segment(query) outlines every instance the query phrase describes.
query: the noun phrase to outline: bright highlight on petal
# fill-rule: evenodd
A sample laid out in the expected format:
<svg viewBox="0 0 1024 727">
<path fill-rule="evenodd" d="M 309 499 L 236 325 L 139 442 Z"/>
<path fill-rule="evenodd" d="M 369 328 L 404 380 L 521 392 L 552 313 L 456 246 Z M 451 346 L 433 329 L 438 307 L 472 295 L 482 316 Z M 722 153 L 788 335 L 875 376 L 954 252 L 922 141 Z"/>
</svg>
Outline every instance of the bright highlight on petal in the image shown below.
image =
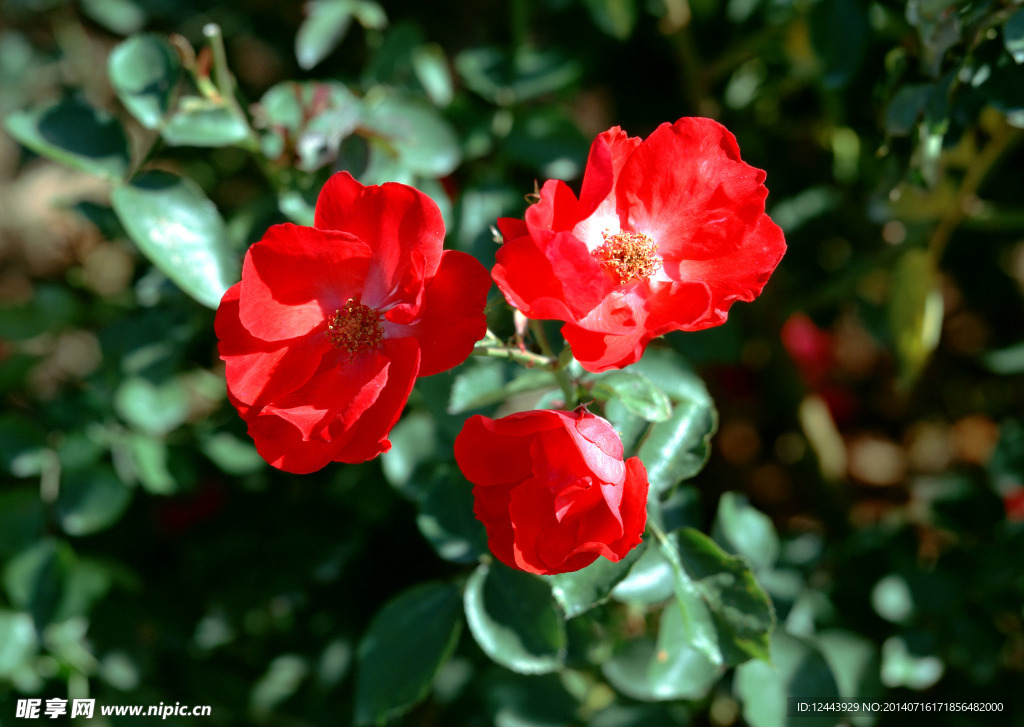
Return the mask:
<svg viewBox="0 0 1024 727">
<path fill-rule="evenodd" d="M 724 323 L 732 303 L 755 299 L 787 249 L 781 229 L 765 214 L 765 173 L 742 162 L 734 136 L 718 122 L 703 118 L 682 118 L 674 124 L 662 124 L 647 139 L 630 138 L 618 126 L 599 135 L 592 146 L 578 199 L 563 182 L 545 182 L 538 202 L 527 209 L 523 221 L 502 220 L 499 225 L 505 236 L 492 275 L 508 301 L 529 318 L 563 320 L 563 332 L 582 366 L 592 372 L 624 367 L 640 359 L 649 341 L 672 330 L 696 331 Z"/>
</svg>

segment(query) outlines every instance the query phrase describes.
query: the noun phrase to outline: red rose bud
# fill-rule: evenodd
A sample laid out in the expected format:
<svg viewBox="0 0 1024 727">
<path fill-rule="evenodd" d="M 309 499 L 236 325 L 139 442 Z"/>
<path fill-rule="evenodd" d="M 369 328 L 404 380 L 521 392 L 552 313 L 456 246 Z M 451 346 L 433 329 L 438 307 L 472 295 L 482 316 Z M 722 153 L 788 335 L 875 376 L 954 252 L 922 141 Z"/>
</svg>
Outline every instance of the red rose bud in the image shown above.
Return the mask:
<svg viewBox="0 0 1024 727">
<path fill-rule="evenodd" d="M 639 543 L 645 526 L 648 485 L 646 469 L 636 456 L 623 461 L 623 445 L 609 422 L 580 407 L 573 412 L 546 410 L 518 413 L 495 420 L 480 416 L 471 416 L 456 439 L 454 448 L 456 460 L 465 477 L 474 483 L 475 515 L 486 526 L 491 552 L 506 565 L 537 574 L 554 574 L 579 570 L 602 556 L 617 562 Z"/>
<path fill-rule="evenodd" d="M 241 281 L 224 294 L 215 321 L 230 399 L 243 418 L 261 456 L 274 466 L 297 474 L 314 471 L 333 461 L 355 463 L 368 460 L 391 448 L 387 436 L 400 416 L 416 377 L 439 373 L 463 362 L 487 329 L 483 311 L 490 282 L 484 267 L 468 254 L 442 250 L 444 226 L 438 207 L 428 196 L 404 184 L 364 186 L 344 172 L 329 178 L 316 204 L 314 228 L 287 224 L 275 225 L 246 252 Z"/>
<path fill-rule="evenodd" d="M 498 224 L 505 241 L 498 252 L 492 276 L 510 303 L 530 318 L 565 320 L 562 332 L 582 366 L 593 373 L 637 362 L 649 341 L 672 330 L 695 331 L 724 323 L 734 301 L 752 301 L 760 292 L 786 250 L 783 233 L 764 212 L 765 173 L 742 162 L 735 137 L 715 120 L 683 117 L 674 124 L 662 124 L 645 140 L 629 136 L 616 126 L 598 136 L 591 148 L 579 198 L 561 181 L 549 180 L 540 191 L 540 201 L 527 209 L 525 220 L 501 219 Z"/>
</svg>

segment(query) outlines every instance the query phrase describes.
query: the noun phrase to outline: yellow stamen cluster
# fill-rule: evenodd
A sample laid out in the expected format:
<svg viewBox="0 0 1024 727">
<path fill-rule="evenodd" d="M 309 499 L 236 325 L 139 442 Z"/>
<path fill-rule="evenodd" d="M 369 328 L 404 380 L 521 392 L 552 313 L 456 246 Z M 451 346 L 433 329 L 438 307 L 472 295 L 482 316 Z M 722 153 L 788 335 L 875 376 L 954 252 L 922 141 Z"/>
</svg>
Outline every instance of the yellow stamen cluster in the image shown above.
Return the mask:
<svg viewBox="0 0 1024 727">
<path fill-rule="evenodd" d="M 332 345 L 349 353 L 351 357 L 365 350 L 375 347 L 383 341 L 382 315 L 375 310 L 360 303 L 355 299 L 349 299 L 343 307 L 337 310 L 329 317 L 326 335 Z"/>
<path fill-rule="evenodd" d="M 602 233 L 604 243 L 591 252 L 602 265 L 609 269 L 618 280 L 619 284 L 624 284 L 633 280 L 647 280 L 661 268 L 661 262 L 657 256 L 657 246 L 649 236 L 642 233 L 622 231 L 613 234 L 606 229 Z"/>
</svg>

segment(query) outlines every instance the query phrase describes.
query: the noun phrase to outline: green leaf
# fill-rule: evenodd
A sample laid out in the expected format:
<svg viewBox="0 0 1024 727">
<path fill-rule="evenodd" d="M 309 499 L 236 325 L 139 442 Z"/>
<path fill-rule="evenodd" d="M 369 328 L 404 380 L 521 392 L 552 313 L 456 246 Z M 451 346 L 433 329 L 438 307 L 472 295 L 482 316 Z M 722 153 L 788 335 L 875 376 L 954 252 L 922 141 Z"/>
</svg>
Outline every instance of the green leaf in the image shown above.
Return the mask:
<svg viewBox="0 0 1024 727">
<path fill-rule="evenodd" d="M 161 131 L 163 137 L 168 144 L 174 146 L 217 147 L 240 144 L 249 138 L 250 130 L 247 120 L 233 109 L 216 100 L 194 97 L 181 100 L 177 108 Z"/>
<path fill-rule="evenodd" d="M 4 559 L 33 543 L 44 531 L 44 510 L 40 499 L 38 487 L 18 487 L 8 484 L 0 492 L 0 559 Z"/>
<path fill-rule="evenodd" d="M 714 539 L 728 552 L 742 555 L 757 570 L 769 568 L 774 565 L 780 550 L 779 538 L 769 517 L 750 505 L 745 496 L 732 492 L 725 492 L 720 500 L 713 530 Z"/>
<path fill-rule="evenodd" d="M 177 53 L 167 40 L 160 36 L 147 34 L 131 37 L 120 44 L 112 51 L 108 61 L 108 77 L 118 97 L 127 109 L 145 128 L 152 129 L 158 128 L 171 107 L 174 91 L 181 73 L 181 66 Z"/>
<path fill-rule="evenodd" d="M 788 701 L 807 702 L 834 702 L 840 699 L 834 678 L 824 657 L 811 644 L 783 632 L 777 632 L 771 640 L 772 665 L 761 660 L 749 662 L 737 667 L 733 688 L 743 705 L 743 716 L 751 727 L 832 727 L 839 721 L 837 713 L 814 714 L 795 712 L 789 714 Z"/>
<path fill-rule="evenodd" d="M 295 40 L 295 49 L 296 57 L 301 68 L 308 70 L 320 63 L 340 43 L 351 24 L 352 19 L 353 3 L 349 0 L 316 0 L 307 4 L 308 13 L 298 30 Z"/>
<path fill-rule="evenodd" d="M 717 413 L 709 398 L 698 397 L 690 400 L 677 400 L 671 417 L 666 421 L 653 424 L 639 448 L 638 455 L 647 468 L 652 497 L 664 494 L 680 481 L 694 476 L 702 470 L 710 453 L 710 440 L 717 427 Z"/>
<path fill-rule="evenodd" d="M 217 209 L 193 180 L 162 171 L 149 171 L 139 175 L 127 185 L 116 188 L 112 195 L 113 207 L 129 235 L 151 262 L 194 299 L 210 308 L 216 309 L 225 291 L 240 278 L 240 258 L 231 248 L 226 227 Z"/>
<path fill-rule="evenodd" d="M 121 35 L 128 35 L 138 31 L 145 25 L 146 15 L 141 4 L 127 0 L 81 0 L 82 9 L 87 16 L 108 30 Z"/>
<path fill-rule="evenodd" d="M 453 80 L 449 69 L 448 60 L 443 50 L 439 45 L 432 43 L 419 46 L 412 53 L 413 70 L 426 92 L 432 103 L 439 107 L 446 107 L 452 102 L 454 95 Z"/>
<path fill-rule="evenodd" d="M 663 611 L 659 624 L 657 642 L 645 637 L 629 642 L 626 648 L 602 666 L 603 673 L 618 690 L 633 698 L 647 701 L 703 698 L 724 672 L 724 668 L 715 665 L 708 656 L 692 646 L 689 628 L 679 608 L 668 607 Z"/>
<path fill-rule="evenodd" d="M 634 564 L 625 578 L 615 586 L 612 595 L 617 601 L 647 605 L 660 605 L 673 597 L 675 590 L 675 574 L 672 565 L 659 548 L 648 547 Z"/>
<path fill-rule="evenodd" d="M 129 437 L 129 446 L 135 471 L 143 488 L 152 494 L 161 495 L 172 494 L 179 490 L 179 485 L 171 474 L 168 468 L 168 459 L 166 442 L 162 438 L 140 434 L 134 434 Z"/>
<path fill-rule="evenodd" d="M 96 109 L 76 97 L 68 97 L 55 105 L 41 110 L 22 110 L 11 113 L 5 123 L 8 132 L 18 141 L 35 152 L 73 168 L 113 180 L 121 180 L 127 172 L 129 164 L 129 151 L 127 138 L 120 123 L 104 111 Z"/>
<path fill-rule="evenodd" d="M 905 387 L 912 385 L 920 375 L 939 341 L 943 317 L 943 301 L 933 255 L 926 249 L 914 248 L 907 250 L 896 262 L 889 284 L 889 294 L 887 302 L 888 325 L 899 362 L 900 383 Z"/>
<path fill-rule="evenodd" d="M 620 40 L 626 40 L 631 36 L 637 17 L 637 5 L 636 0 L 585 0 L 585 4 L 595 24 L 607 34 Z"/>
<path fill-rule="evenodd" d="M 770 636 L 774 626 L 775 615 L 769 598 L 756 582 L 750 568 L 742 558 L 726 554 L 707 536 L 692 528 L 684 528 L 671 534 L 667 543 L 662 544 L 662 551 L 674 567 L 676 603 L 682 614 L 693 646 L 704 653 L 716 664 L 735 665 L 752 658 L 768 660 Z"/>
<path fill-rule="evenodd" d="M 121 482 L 113 470 L 105 465 L 68 473 L 62 480 L 56 506 L 57 517 L 64 531 L 71 535 L 81 536 L 98 532 L 114 524 L 126 510 L 132 498 L 132 490 Z"/>
<path fill-rule="evenodd" d="M 449 124 L 434 107 L 424 101 L 389 90 L 379 88 L 364 97 L 363 126 L 373 134 L 369 167 L 364 174 L 367 183 L 387 181 L 379 178 L 393 163 L 409 174 L 430 177 L 442 177 L 453 171 L 462 159 L 458 140 Z"/>
<path fill-rule="evenodd" d="M 538 370 L 515 368 L 514 378 L 508 379 L 508 367 L 501 361 L 488 360 L 474 361 L 470 365 L 461 367 L 453 382 L 447 411 L 451 414 L 459 414 L 502 402 L 515 395 L 531 391 L 557 388 L 555 380 L 549 372 Z"/>
<path fill-rule="evenodd" d="M 8 679 L 28 665 L 38 648 L 35 628 L 31 617 L 27 614 L 3 609 L 0 613 L 0 678 Z"/>
<path fill-rule="evenodd" d="M 419 511 L 416 520 L 419 529 L 441 558 L 458 563 L 470 563 L 478 561 L 483 554 L 487 553 L 487 537 L 483 524 L 474 516 L 474 502 L 471 487 L 454 468 L 442 468 L 440 472 L 421 493 L 419 501 Z"/>
<path fill-rule="evenodd" d="M 266 463 L 260 455 L 250 440 L 243 440 L 227 432 L 218 432 L 207 438 L 202 439 L 199 444 L 201 451 L 222 471 L 233 476 L 242 476 L 254 473 L 266 467 Z"/>
<path fill-rule="evenodd" d="M 37 627 L 41 628 L 52 621 L 58 615 L 65 599 L 70 575 L 75 563 L 75 554 L 66 543 L 50 539 L 37 541 L 30 549 L 23 551 L 9 561 L 3 571 L 3 584 L 11 604 L 31 615 Z"/>
<path fill-rule="evenodd" d="M 384 476 L 392 486 L 401 491 L 410 483 L 417 466 L 433 458 L 437 450 L 435 424 L 433 419 L 427 412 L 417 411 L 403 417 L 388 435 L 392 446 L 388 452 L 381 456 L 381 463 Z"/>
<path fill-rule="evenodd" d="M 356 724 L 381 723 L 403 713 L 427 694 L 436 675 L 455 649 L 461 628 L 458 587 L 445 583 L 431 583 L 417 586 L 404 592 L 384 606 L 374 619 L 359 644 L 355 702 L 355 720 Z"/>
<path fill-rule="evenodd" d="M 930 84 L 910 84 L 900 88 L 891 99 L 886 110 L 885 127 L 888 134 L 896 136 L 909 136 L 916 127 L 934 87 Z"/>
<path fill-rule="evenodd" d="M 625 578 L 646 549 L 646 544 L 642 543 L 617 562 L 601 557 L 588 566 L 577 571 L 544 577 L 549 581 L 553 595 L 563 610 L 567 618 L 573 618 L 608 600 L 611 596 L 612 589 Z"/>
<path fill-rule="evenodd" d="M 1024 8 L 1019 8 L 1009 17 L 1004 26 L 1003 31 L 1004 46 L 1017 64 L 1024 64 Z"/>
<path fill-rule="evenodd" d="M 491 565 L 482 564 L 473 573 L 467 582 L 464 599 L 465 610 L 470 630 L 481 649 L 496 663 L 522 674 L 537 674 L 555 671 L 561 667 L 564 661 L 567 640 L 565 626 L 558 612 L 547 584 L 537 576 L 511 569 L 499 563 Z"/>
<path fill-rule="evenodd" d="M 672 407 L 670 399 L 662 390 L 643 375 L 633 371 L 612 371 L 593 377 L 594 385 L 591 391 L 594 396 L 603 401 L 617 399 L 633 414 L 651 422 L 665 422 L 672 416 Z"/>
<path fill-rule="evenodd" d="M 332 52 L 343 39 L 354 16 L 363 27 L 380 29 L 386 26 L 387 18 L 383 9 L 378 3 L 365 0 L 314 0 L 307 5 L 308 13 L 298 31 L 295 41 L 295 54 L 301 68 L 308 70 L 317 65 Z"/>
<path fill-rule="evenodd" d="M 177 379 L 171 379 L 160 384 L 156 384 L 142 377 L 132 377 L 124 380 L 118 387 L 114 395 L 114 408 L 124 421 L 138 431 L 155 436 L 162 436 L 176 428 L 185 421 L 188 413 L 188 402 L 185 389 Z"/>
</svg>

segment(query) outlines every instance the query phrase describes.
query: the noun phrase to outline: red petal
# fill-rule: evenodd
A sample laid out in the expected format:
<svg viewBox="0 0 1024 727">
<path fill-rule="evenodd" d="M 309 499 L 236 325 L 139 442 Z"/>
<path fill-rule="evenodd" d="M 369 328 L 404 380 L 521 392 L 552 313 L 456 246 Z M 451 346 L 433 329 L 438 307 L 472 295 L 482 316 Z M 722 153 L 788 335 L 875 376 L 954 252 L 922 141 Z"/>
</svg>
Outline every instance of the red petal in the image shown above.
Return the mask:
<svg viewBox="0 0 1024 727">
<path fill-rule="evenodd" d="M 574 356 L 584 369 L 595 373 L 599 373 L 612 368 L 622 368 L 639 360 L 642 356 L 645 348 L 651 337 L 647 335 L 642 327 L 636 327 L 628 334 L 608 334 L 592 331 L 567 322 L 562 328 L 562 334 L 572 349 Z"/>
<path fill-rule="evenodd" d="M 391 449 L 387 437 L 399 418 L 406 404 L 420 367 L 419 347 L 414 339 L 394 340 L 385 340 L 384 351 L 391 361 L 386 385 L 370 408 L 366 409 L 355 422 L 342 422 L 348 428 L 349 436 L 345 439 L 342 447 L 334 456 L 334 460 L 350 463 L 357 463 L 369 460 Z"/>
<path fill-rule="evenodd" d="M 350 428 L 377 399 L 389 380 L 390 359 L 382 352 L 375 350 L 359 354 L 349 361 L 347 355 L 337 351 L 323 358 L 319 368 L 306 384 L 289 395 L 264 407 L 263 414 L 270 414 L 289 421 L 299 429 L 305 441 L 319 437 L 325 428 L 341 421 L 344 429 Z"/>
<path fill-rule="evenodd" d="M 764 172 L 741 162 L 735 139 L 727 129 L 710 119 L 684 118 L 672 125 L 663 124 L 645 140 L 629 158 L 619 178 L 617 201 L 631 228 L 653 236 L 663 260 L 663 273 L 673 280 L 707 284 L 712 300 L 704 316 L 685 325 L 684 330 L 695 330 L 722 323 L 729 307 L 735 300 L 752 300 L 759 292 L 786 250 L 782 232 L 764 215 Z"/>
<path fill-rule="evenodd" d="M 591 216 L 610 197 L 614 205 L 614 191 L 617 178 L 630 155 L 642 143 L 639 137 L 630 137 L 618 127 L 614 127 L 596 137 L 591 147 L 586 167 L 579 200 L 578 217 L 582 219 Z"/>
<path fill-rule="evenodd" d="M 320 229 L 346 231 L 365 241 L 372 251 L 373 261 L 366 280 L 362 303 L 376 309 L 402 303 L 417 304 L 423 279 L 434 276 L 440 260 L 445 230 L 439 209 L 430 197 L 407 185 L 396 183 L 368 186 L 361 185 L 346 172 L 340 172 L 329 179 L 322 190 L 315 210 L 315 226 Z"/>
<path fill-rule="evenodd" d="M 529 231 L 525 221 L 517 218 L 499 218 L 497 221 L 497 226 L 505 242 L 529 234 Z"/>
<path fill-rule="evenodd" d="M 504 243 L 496 252 L 496 264 L 492 270 L 492 277 L 508 301 L 530 318 L 568 320 L 574 317 L 567 307 L 561 281 L 554 276 L 551 263 L 540 250 L 530 236 L 523 236 Z"/>
<path fill-rule="evenodd" d="M 267 341 L 287 340 L 306 334 L 318 326 L 335 310 L 342 307 L 350 297 L 358 297 L 369 265 L 370 250 L 367 245 L 349 234 L 285 224 L 271 227 L 260 241 L 251 246 L 245 257 L 239 300 L 240 323 L 254 336 Z"/>
<path fill-rule="evenodd" d="M 562 427 L 558 412 L 544 410 L 518 413 L 496 420 L 478 415 L 469 418 L 455 439 L 454 452 L 457 464 L 467 479 L 477 485 L 489 486 L 510 484 L 530 477 L 532 470 L 530 448 L 533 437 L 541 432 Z"/>
<path fill-rule="evenodd" d="M 419 343 L 421 354 L 419 375 L 426 376 L 450 369 L 461 363 L 471 354 L 474 344 L 486 334 L 487 324 L 484 310 L 491 281 L 486 269 L 472 256 L 458 251 L 444 251 L 437 273 L 427 284 L 421 309 L 421 318 L 409 327 Z"/>
<path fill-rule="evenodd" d="M 238 299 L 241 283 L 231 287 L 223 297 L 215 318 L 215 328 L 219 341 L 220 358 L 225 361 L 227 387 L 237 409 L 240 404 L 259 407 L 287 395 L 307 382 L 330 347 L 325 339 L 315 334 L 284 342 L 266 342 L 252 336 L 240 323 Z"/>
<path fill-rule="evenodd" d="M 578 201 L 571 189 L 562 180 L 549 180 L 542 187 L 540 193 L 540 201 L 528 208 L 525 215 L 526 222 L 531 232 L 544 231 L 564 231 L 571 230 L 580 219 Z"/>
</svg>

